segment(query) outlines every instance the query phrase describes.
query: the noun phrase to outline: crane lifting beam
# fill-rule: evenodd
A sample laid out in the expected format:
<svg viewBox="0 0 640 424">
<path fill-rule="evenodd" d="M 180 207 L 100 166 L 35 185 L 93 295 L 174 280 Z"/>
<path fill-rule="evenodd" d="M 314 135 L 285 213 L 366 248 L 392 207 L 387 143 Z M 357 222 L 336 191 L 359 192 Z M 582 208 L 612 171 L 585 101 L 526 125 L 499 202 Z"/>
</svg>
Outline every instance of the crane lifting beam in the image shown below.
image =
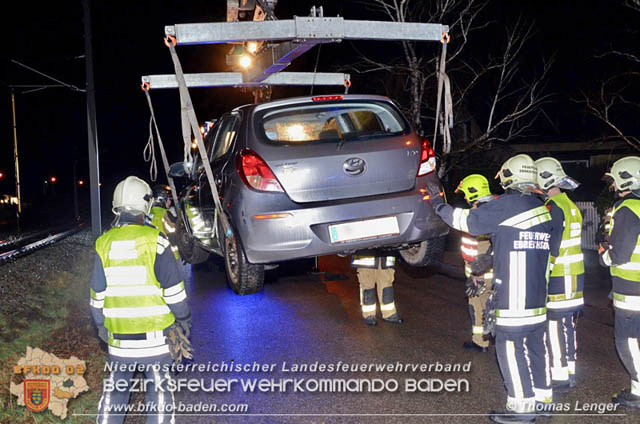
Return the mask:
<svg viewBox="0 0 640 424">
<path fill-rule="evenodd" d="M 247 22 L 193 23 L 165 26 L 165 35 L 175 37 L 177 45 L 226 43 L 250 41 L 290 41 L 322 43 L 346 40 L 414 41 L 440 41 L 445 33 L 449 30 L 447 25 L 426 23 L 376 21 L 362 20 L 346 20 L 341 17 L 296 17 L 292 19 Z"/>
<path fill-rule="evenodd" d="M 282 72 L 271 74 L 267 78 L 260 82 L 251 83 L 243 82 L 243 74 L 240 72 L 221 72 L 219 73 L 200 73 L 184 74 L 185 80 L 187 87 L 220 87 L 229 86 L 246 87 L 251 86 L 258 87 L 264 85 L 310 86 L 344 86 L 345 82 L 350 80 L 350 75 L 343 73 L 324 73 L 302 72 Z M 142 84 L 149 83 L 149 89 L 157 89 L 178 88 L 178 83 L 175 74 L 166 74 L 162 75 L 150 75 L 142 77 Z"/>
</svg>

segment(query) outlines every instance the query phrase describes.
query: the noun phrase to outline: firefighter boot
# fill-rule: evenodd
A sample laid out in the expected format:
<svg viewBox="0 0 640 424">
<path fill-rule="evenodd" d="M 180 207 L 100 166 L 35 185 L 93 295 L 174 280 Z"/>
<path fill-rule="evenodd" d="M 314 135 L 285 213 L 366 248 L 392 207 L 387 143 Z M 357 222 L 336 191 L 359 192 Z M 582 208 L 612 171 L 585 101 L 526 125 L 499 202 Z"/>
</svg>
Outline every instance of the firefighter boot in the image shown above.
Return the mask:
<svg viewBox="0 0 640 424">
<path fill-rule="evenodd" d="M 362 310 L 364 321 L 367 326 L 373 326 L 377 325 L 376 314 L 376 296 L 375 289 L 366 289 L 361 291 L 362 295 L 361 301 L 362 305 Z"/>
<path fill-rule="evenodd" d="M 626 408 L 640 409 L 640 396 L 636 395 L 632 393 L 629 390 L 625 389 L 620 392 L 621 393 L 615 394 L 612 398 L 612 402 L 620 405 Z"/>
</svg>

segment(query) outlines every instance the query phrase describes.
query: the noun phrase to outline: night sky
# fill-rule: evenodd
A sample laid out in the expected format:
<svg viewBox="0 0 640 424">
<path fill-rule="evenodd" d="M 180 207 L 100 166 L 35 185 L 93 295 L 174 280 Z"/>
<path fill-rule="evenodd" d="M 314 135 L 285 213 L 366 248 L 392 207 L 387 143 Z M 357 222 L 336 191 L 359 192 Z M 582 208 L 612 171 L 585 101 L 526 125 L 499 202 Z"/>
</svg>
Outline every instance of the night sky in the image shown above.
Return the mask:
<svg viewBox="0 0 640 424">
<path fill-rule="evenodd" d="M 226 19 L 226 1 L 116 1 L 102 2 L 93 0 L 92 21 L 98 131 L 103 201 L 110 203 L 112 184 L 127 175 L 136 174 L 148 180 L 148 164 L 143 163 L 142 152 L 147 140 L 149 113 L 145 97 L 139 87 L 141 75 L 174 73 L 169 53 L 163 43 L 164 25 L 195 22 L 220 22 Z M 474 50 L 479 57 L 519 15 L 536 23 L 536 33 L 522 60 L 522 66 L 533 71 L 540 58 L 557 54 L 548 89 L 556 95 L 546 109 L 550 122 L 541 123 L 532 141 L 576 141 L 597 138 L 602 128 L 573 101 L 581 90 L 593 90 L 596 80 L 606 74 L 623 70 L 627 65 L 621 60 L 598 60 L 593 57 L 611 46 L 637 49 L 637 37 L 630 32 L 640 27 L 640 14 L 625 8 L 616 1 L 556 1 L 492 1 L 481 19 L 492 22 L 488 30 L 474 40 Z M 84 36 L 82 3 L 78 0 L 62 2 L 14 3 L 16 11 L 5 14 L 6 31 L 0 66 L 0 114 L 1 120 L 0 171 L 6 175 L 0 182 L 0 194 L 13 193 L 13 141 L 9 85 L 54 83 L 10 62 L 14 59 L 72 85 L 84 88 Z M 75 162 L 79 177 L 88 179 L 85 94 L 65 88 L 52 88 L 29 93 L 16 88 L 17 125 L 23 197 L 34 200 L 43 194 L 43 181 L 54 175 L 59 179 L 59 193 L 70 191 L 72 170 Z M 169 150 L 170 162 L 181 160 L 182 141 L 179 126 L 179 105 L 177 90 L 151 91 L 164 142 Z M 279 1 L 275 13 L 281 20 L 296 15 L 306 16 L 312 5 L 323 5 L 325 16 L 339 15 L 349 19 L 386 19 L 368 10 L 358 1 Z M 191 89 L 199 121 L 215 117 L 232 108 L 252 101 L 251 93 L 235 89 Z M 227 70 L 225 61 L 228 45 L 177 47 L 185 72 L 211 72 Z M 318 71 L 336 71 L 357 56 L 352 42 L 322 46 Z M 399 50 L 395 43 L 359 42 L 355 46 L 361 51 L 396 60 Z M 375 80 L 353 75 L 352 93 L 380 93 L 385 90 Z M 313 71 L 317 46 L 295 62 L 288 70 Z M 274 97 L 308 94 L 309 88 L 283 90 L 275 88 Z M 427 47 L 424 54 L 438 55 L 438 49 Z M 452 32 L 452 44 L 457 40 Z"/>
</svg>

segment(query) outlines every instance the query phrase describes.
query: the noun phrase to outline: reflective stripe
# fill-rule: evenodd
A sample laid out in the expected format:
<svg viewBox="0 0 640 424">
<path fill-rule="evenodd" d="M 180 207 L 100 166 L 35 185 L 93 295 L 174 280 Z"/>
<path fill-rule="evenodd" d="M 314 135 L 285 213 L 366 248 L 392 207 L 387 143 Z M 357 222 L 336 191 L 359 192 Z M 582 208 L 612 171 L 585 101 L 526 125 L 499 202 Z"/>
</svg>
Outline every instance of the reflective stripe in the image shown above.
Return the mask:
<svg viewBox="0 0 640 424">
<path fill-rule="evenodd" d="M 582 298 L 578 298 L 574 299 L 555 301 L 549 301 L 547 304 L 547 308 L 550 309 L 560 309 L 579 306 L 584 305 L 584 299 Z"/>
<path fill-rule="evenodd" d="M 575 237 L 577 238 L 572 238 L 567 240 L 563 240 L 560 245 L 560 248 L 566 248 L 576 246 L 580 246 L 581 244 L 581 237 Z"/>
<path fill-rule="evenodd" d="M 526 306 L 526 252 L 522 251 L 510 251 L 509 256 L 509 310 L 525 310 Z"/>
<path fill-rule="evenodd" d="M 183 291 L 178 294 L 170 296 L 164 296 L 163 298 L 167 304 L 174 304 L 182 301 L 186 299 L 187 298 L 186 291 Z"/>
<path fill-rule="evenodd" d="M 90 299 L 90 306 L 91 306 L 98 309 L 103 308 L 104 304 L 104 300 L 98 300 Z"/>
<path fill-rule="evenodd" d="M 628 262 L 622 265 L 618 265 L 615 267 L 624 270 L 640 271 L 640 263 L 638 262 Z M 609 253 L 608 251 L 605 253 Z"/>
<path fill-rule="evenodd" d="M 369 312 L 376 312 L 376 303 L 369 305 L 362 305 L 362 312 L 366 313 Z"/>
<path fill-rule="evenodd" d="M 542 306 L 541 308 L 537 308 L 520 310 L 504 309 L 500 309 L 496 310 L 496 317 L 509 318 L 534 317 L 546 314 L 547 308 Z"/>
<path fill-rule="evenodd" d="M 461 242 L 468 245 L 476 246 L 478 245 L 478 241 L 477 240 L 466 237 L 462 236 L 464 237 L 461 237 Z"/>
<path fill-rule="evenodd" d="M 110 285 L 141 285 L 147 282 L 146 266 L 116 266 L 114 267 L 105 267 L 104 270 L 107 282 Z"/>
<path fill-rule="evenodd" d="M 639 396 L 640 396 L 640 382 L 636 381 L 632 379 L 631 382 L 631 393 L 636 395 Z"/>
<path fill-rule="evenodd" d="M 184 281 L 179 283 L 166 289 L 165 288 L 163 292 L 164 296 L 171 296 L 176 294 L 183 290 L 184 290 Z"/>
<path fill-rule="evenodd" d="M 562 369 L 562 352 L 560 344 L 558 328 L 559 324 L 558 320 L 549 320 L 548 323 L 549 337 L 551 346 L 552 354 L 552 359 L 553 365 L 551 370 L 553 380 L 558 378 L 553 377 L 554 373 L 554 369 Z M 562 380 L 568 379 L 568 371 L 566 378 L 562 378 Z"/>
<path fill-rule="evenodd" d="M 386 265 L 386 267 L 394 267 L 395 265 L 395 257 L 393 256 L 387 256 L 385 261 Z"/>
<path fill-rule="evenodd" d="M 518 413 L 535 413 L 535 398 L 516 398 L 508 397 L 506 407 L 508 412 L 512 411 Z"/>
<path fill-rule="evenodd" d="M 166 344 L 161 346 L 144 348 L 120 348 L 112 346 L 108 347 L 109 354 L 115 356 L 133 358 L 140 358 L 161 355 L 169 353 L 169 348 Z"/>
<path fill-rule="evenodd" d="M 90 296 L 92 299 L 99 300 L 103 300 L 105 296 L 105 291 L 97 292 L 96 292 L 92 289 L 90 289 Z"/>
<path fill-rule="evenodd" d="M 166 248 L 170 246 L 170 244 L 168 240 L 162 236 L 159 236 L 157 242 L 157 254 L 160 255 L 163 253 Z"/>
<path fill-rule="evenodd" d="M 541 206 L 521 213 L 506 220 L 499 224 L 501 226 L 508 226 L 520 229 L 528 229 L 534 226 L 552 220 L 549 212 L 545 206 Z"/>
<path fill-rule="evenodd" d="M 632 296 L 619 294 L 614 292 L 613 295 L 613 303 L 615 307 L 622 309 L 634 311 L 640 311 L 640 296 Z"/>
<path fill-rule="evenodd" d="M 514 326 L 519 326 L 536 324 L 541 323 L 546 321 L 546 314 L 544 315 L 529 317 L 514 317 L 510 318 L 498 317 L 496 320 L 496 325 L 509 327 Z"/>
<path fill-rule="evenodd" d="M 455 208 L 453 212 L 453 220 L 452 225 L 454 228 L 465 232 L 469 232 L 468 225 L 468 221 L 467 221 L 470 211 L 469 209 Z"/>
<path fill-rule="evenodd" d="M 395 310 L 395 303 L 393 302 L 386 304 L 381 304 L 380 306 L 380 310 L 383 311 L 390 311 Z"/>
<path fill-rule="evenodd" d="M 506 354 L 509 372 L 512 382 L 516 399 L 520 399 L 524 398 L 524 394 L 517 361 L 515 353 L 515 343 L 510 340 L 506 340 Z"/>
<path fill-rule="evenodd" d="M 627 342 L 632 359 L 633 364 L 636 374 L 640 373 L 640 348 L 638 344 L 638 338 L 629 338 Z"/>
<path fill-rule="evenodd" d="M 134 259 L 138 259 L 138 253 L 135 247 L 135 240 L 127 240 L 123 241 L 112 241 L 111 248 L 108 254 L 109 258 L 113 260 Z"/>
<path fill-rule="evenodd" d="M 534 387 L 533 388 L 535 401 L 543 403 L 551 403 L 552 401 L 552 389 L 541 389 Z"/>
<path fill-rule="evenodd" d="M 483 326 L 472 326 L 472 334 L 482 334 L 484 333 L 484 329 Z"/>
<path fill-rule="evenodd" d="M 573 263 L 582 262 L 584 258 L 582 253 L 578 254 L 565 256 L 556 257 L 555 264 L 568 264 Z"/>
<path fill-rule="evenodd" d="M 108 286 L 106 290 L 106 296 L 112 297 L 117 296 L 133 296 L 156 295 L 161 295 L 161 289 L 155 286 L 147 285 L 138 285 L 134 286 Z"/>
<path fill-rule="evenodd" d="M 169 308 L 165 304 L 160 306 L 139 307 L 129 308 L 105 308 L 103 311 L 105 317 L 116 318 L 135 318 L 159 315 L 167 314 L 171 312 Z"/>
<path fill-rule="evenodd" d="M 487 272 L 489 273 L 485 273 L 483 276 L 484 279 L 487 280 L 493 279 L 494 274 L 491 272 Z"/>
<path fill-rule="evenodd" d="M 463 245 L 461 245 L 460 247 L 460 251 L 469 256 L 475 257 L 478 253 L 478 249 L 468 248 Z"/>
<path fill-rule="evenodd" d="M 376 258 L 374 257 L 364 257 L 362 258 L 354 259 L 352 263 L 355 266 L 365 266 L 374 267 L 376 263 Z"/>
</svg>

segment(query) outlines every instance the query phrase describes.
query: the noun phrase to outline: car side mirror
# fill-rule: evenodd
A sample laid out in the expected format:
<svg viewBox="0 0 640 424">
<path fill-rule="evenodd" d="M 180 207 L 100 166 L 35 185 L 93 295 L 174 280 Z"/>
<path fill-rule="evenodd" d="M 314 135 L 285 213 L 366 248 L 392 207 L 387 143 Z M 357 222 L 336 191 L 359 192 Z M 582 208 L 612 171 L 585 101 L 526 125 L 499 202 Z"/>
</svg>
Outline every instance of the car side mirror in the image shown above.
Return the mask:
<svg viewBox="0 0 640 424">
<path fill-rule="evenodd" d="M 188 173 L 184 162 L 179 162 L 172 164 L 169 169 L 169 175 L 172 177 L 183 177 Z"/>
</svg>

